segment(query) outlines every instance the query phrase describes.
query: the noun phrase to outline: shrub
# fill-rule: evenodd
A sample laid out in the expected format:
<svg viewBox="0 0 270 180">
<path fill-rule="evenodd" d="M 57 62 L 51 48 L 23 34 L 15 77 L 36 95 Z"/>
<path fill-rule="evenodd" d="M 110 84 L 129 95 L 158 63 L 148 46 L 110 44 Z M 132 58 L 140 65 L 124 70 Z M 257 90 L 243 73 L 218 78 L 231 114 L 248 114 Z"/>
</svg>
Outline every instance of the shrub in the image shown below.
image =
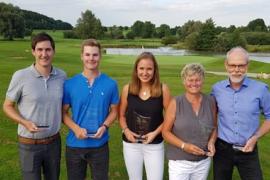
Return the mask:
<svg viewBox="0 0 270 180">
<path fill-rule="evenodd" d="M 172 44 L 176 44 L 178 40 L 176 36 L 165 36 L 167 37 L 163 37 L 161 41 L 161 43 L 165 45 Z"/>
<path fill-rule="evenodd" d="M 64 38 L 69 39 L 78 39 L 78 37 L 74 31 L 72 30 L 66 30 L 68 31 L 64 31 L 63 34 Z"/>
</svg>

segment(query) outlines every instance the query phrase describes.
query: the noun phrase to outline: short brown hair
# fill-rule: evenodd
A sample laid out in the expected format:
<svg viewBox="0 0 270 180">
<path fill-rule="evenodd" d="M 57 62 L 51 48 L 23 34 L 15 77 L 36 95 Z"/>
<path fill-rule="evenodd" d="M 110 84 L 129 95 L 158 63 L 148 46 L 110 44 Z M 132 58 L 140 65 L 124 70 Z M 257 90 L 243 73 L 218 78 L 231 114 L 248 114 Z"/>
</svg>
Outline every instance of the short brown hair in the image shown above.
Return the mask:
<svg viewBox="0 0 270 180">
<path fill-rule="evenodd" d="M 55 43 L 52 37 L 48 34 L 44 32 L 42 32 L 38 34 L 34 36 L 33 36 L 32 40 L 31 45 L 32 50 L 35 50 L 36 44 L 39 42 L 46 41 L 50 41 L 51 45 L 54 51 L 55 49 Z"/>
<path fill-rule="evenodd" d="M 101 55 L 101 46 L 99 42 L 95 39 L 87 39 L 83 41 L 81 45 L 81 53 L 83 53 L 84 49 L 85 46 L 98 47 L 99 48 L 99 52 Z"/>
</svg>

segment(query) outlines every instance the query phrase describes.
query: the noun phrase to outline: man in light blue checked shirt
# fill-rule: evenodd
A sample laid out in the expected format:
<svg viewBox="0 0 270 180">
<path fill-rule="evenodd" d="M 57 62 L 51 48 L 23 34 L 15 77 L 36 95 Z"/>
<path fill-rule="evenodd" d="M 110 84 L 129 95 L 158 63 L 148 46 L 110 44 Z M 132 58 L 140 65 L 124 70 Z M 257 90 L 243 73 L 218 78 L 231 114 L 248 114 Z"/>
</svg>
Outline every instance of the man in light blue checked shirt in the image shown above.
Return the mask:
<svg viewBox="0 0 270 180">
<path fill-rule="evenodd" d="M 218 138 L 216 144 L 216 153 L 214 157 L 214 180 L 228 180 L 232 179 L 232 173 L 235 165 L 238 169 L 241 179 L 258 180 L 264 179 L 263 178 L 258 155 L 257 140 L 270 130 L 270 94 L 268 85 L 264 83 L 248 78 L 246 75 L 249 63 L 249 57 L 247 51 L 240 47 L 234 47 L 227 54 L 225 65 L 229 78 L 215 84 L 212 89 L 212 95 L 216 98 L 218 110 Z M 260 114 L 262 113 L 265 119 L 260 127 Z"/>
</svg>

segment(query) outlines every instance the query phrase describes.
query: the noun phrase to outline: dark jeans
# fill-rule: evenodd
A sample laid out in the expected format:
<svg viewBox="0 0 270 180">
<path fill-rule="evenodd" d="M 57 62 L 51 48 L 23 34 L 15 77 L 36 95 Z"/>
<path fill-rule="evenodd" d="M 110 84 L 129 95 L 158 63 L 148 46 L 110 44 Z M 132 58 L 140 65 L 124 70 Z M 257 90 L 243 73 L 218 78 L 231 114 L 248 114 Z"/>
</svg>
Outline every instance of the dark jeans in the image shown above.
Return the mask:
<svg viewBox="0 0 270 180">
<path fill-rule="evenodd" d="M 80 148 L 66 147 L 66 159 L 67 171 L 68 179 L 71 180 L 85 180 L 86 176 L 87 164 L 89 164 L 91 172 L 91 176 L 93 180 L 108 180 L 109 160 L 109 150 L 108 143 L 107 143 L 102 146 L 97 148 Z"/>
<path fill-rule="evenodd" d="M 216 149 L 216 153 L 214 157 L 213 165 L 214 171 L 214 179 L 217 180 L 231 180 L 234 166 L 236 166 L 239 172 L 240 176 L 242 180 L 261 180 L 263 179 L 259 159 L 257 145 L 254 149 L 253 152 L 247 153 L 246 153 L 232 149 L 232 144 L 230 144 L 218 138 L 215 145 Z"/>
<path fill-rule="evenodd" d="M 59 178 L 60 170 L 61 148 L 61 140 L 60 136 L 51 143 L 46 145 L 42 144 L 33 145 L 31 144 L 25 144 L 19 143 L 19 152 L 23 178 L 25 180 L 41 180 L 41 168 L 42 170 L 44 175 L 44 179 L 47 180 L 58 180 Z"/>
</svg>

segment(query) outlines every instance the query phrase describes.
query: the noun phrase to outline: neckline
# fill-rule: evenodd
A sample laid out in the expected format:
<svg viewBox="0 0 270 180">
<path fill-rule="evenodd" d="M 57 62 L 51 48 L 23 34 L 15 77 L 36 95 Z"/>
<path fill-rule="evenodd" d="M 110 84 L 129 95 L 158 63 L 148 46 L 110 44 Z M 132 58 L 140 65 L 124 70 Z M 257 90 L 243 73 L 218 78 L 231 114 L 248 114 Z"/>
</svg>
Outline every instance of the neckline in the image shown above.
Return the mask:
<svg viewBox="0 0 270 180">
<path fill-rule="evenodd" d="M 191 109 L 193 115 L 197 118 L 199 117 L 202 107 L 202 105 L 204 98 L 204 96 L 201 92 L 200 96 L 201 94 L 201 99 L 199 108 L 198 113 L 195 112 L 192 106 L 192 104 L 187 98 L 185 94 L 183 95 L 186 102 L 187 102 Z"/>
</svg>

